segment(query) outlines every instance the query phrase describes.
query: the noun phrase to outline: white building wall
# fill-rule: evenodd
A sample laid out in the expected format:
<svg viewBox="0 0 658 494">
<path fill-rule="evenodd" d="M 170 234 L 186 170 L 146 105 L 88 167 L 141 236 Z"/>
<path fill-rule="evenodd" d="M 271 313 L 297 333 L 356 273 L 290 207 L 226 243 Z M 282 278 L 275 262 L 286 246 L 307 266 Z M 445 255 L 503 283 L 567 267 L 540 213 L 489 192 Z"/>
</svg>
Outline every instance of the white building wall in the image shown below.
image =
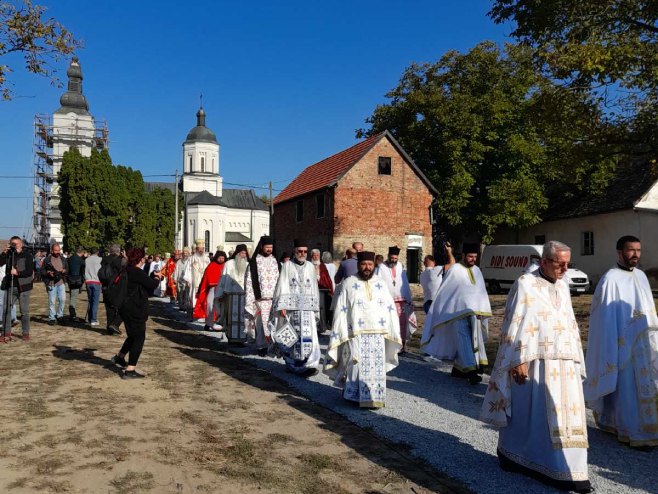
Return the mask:
<svg viewBox="0 0 658 494">
<path fill-rule="evenodd" d="M 658 287 L 658 247 L 658 211 L 639 211 L 630 209 L 615 212 L 576 218 L 544 222 L 516 233 L 511 231 L 504 231 L 496 235 L 494 244 L 534 244 L 537 236 L 545 236 L 545 241 L 558 240 L 570 246 L 572 250 L 572 261 L 576 267 L 587 273 L 594 288 L 600 278 L 616 261 L 616 240 L 623 235 L 635 235 L 642 241 L 643 248 L 640 266 L 648 275 L 653 287 Z M 594 255 L 582 255 L 582 240 L 583 232 L 592 232 L 594 240 Z"/>
<path fill-rule="evenodd" d="M 206 142 L 183 143 L 183 192 L 200 192 L 205 190 L 218 197 L 222 196 L 222 179 L 219 175 L 219 144 Z"/>
</svg>

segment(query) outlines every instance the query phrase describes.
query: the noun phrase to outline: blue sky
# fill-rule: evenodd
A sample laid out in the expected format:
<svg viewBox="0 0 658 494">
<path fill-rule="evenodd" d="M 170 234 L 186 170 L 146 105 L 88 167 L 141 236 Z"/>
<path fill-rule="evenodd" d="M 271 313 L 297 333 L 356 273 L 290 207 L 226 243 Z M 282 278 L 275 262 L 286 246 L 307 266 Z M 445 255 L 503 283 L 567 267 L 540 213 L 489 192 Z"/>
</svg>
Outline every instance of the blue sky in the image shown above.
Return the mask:
<svg viewBox="0 0 658 494">
<path fill-rule="evenodd" d="M 83 90 L 95 118 L 106 119 L 110 130 L 110 152 L 114 162 L 141 170 L 144 175 L 171 174 L 181 167 L 182 143 L 188 131 L 194 126 L 201 92 L 208 124 L 220 141 L 220 172 L 225 182 L 264 185 L 271 179 L 280 190 L 305 167 L 355 143 L 355 129 L 360 128 L 377 104 L 385 103 L 385 93 L 395 87 L 404 69 L 413 62 L 434 61 L 450 49 L 465 51 L 484 39 L 504 42 L 511 27 L 495 25 L 486 15 L 491 3 L 485 0 L 383 1 L 200 1 L 107 1 L 41 0 L 49 9 L 47 14 L 58 19 L 86 44 L 78 53 L 84 76 Z M 56 111 L 63 89 L 51 87 L 47 79 L 25 73 L 16 59 L 4 57 L 0 62 L 14 65 L 11 77 L 17 97 L 12 102 L 0 102 L 0 175 L 32 175 L 33 115 Z M 32 179 L 0 179 L 4 185 L 0 200 L 0 238 L 25 233 L 31 222 L 31 201 Z M 56 65 L 65 84 L 66 59 Z"/>
</svg>

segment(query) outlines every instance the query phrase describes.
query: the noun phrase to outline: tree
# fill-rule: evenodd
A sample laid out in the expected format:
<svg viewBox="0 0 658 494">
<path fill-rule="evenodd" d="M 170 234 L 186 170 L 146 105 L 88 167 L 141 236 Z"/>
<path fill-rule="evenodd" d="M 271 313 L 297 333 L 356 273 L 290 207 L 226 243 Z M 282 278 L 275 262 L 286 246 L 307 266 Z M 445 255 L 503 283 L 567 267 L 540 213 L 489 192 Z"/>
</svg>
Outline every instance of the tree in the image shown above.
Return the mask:
<svg viewBox="0 0 658 494">
<path fill-rule="evenodd" d="M 83 157 L 77 149 L 73 148 L 65 153 L 61 170 L 58 176 L 61 214 L 65 249 L 72 249 L 79 245 L 86 247 L 100 247 L 115 243 L 127 246 L 147 247 L 151 252 L 164 252 L 173 249 L 174 231 L 174 214 L 175 202 L 173 194 L 168 189 L 156 189 L 150 193 L 146 191 L 141 173 L 128 167 L 113 165 L 108 150 L 99 151 L 92 149 L 90 157 Z"/>
<path fill-rule="evenodd" d="M 30 72 L 49 77 L 52 84 L 62 85 L 55 75 L 55 71 L 50 68 L 50 61 L 58 61 L 61 57 L 71 54 L 82 45 L 64 26 L 52 18 L 46 19 L 44 15 L 47 9 L 40 5 L 33 4 L 31 0 L 23 0 L 19 2 L 12 2 L 0 1 L 0 58 L 20 53 L 23 57 L 26 69 Z M 4 100 L 11 100 L 14 93 L 8 86 L 7 76 L 12 70 L 8 64 L 0 63 L 0 91 Z"/>
<path fill-rule="evenodd" d="M 522 44 L 531 48 L 535 66 L 546 75 L 575 91 L 585 91 L 598 98 L 598 102 L 604 109 L 607 118 L 618 125 L 618 134 L 613 138 L 624 145 L 627 152 L 642 156 L 654 157 L 658 151 L 656 113 L 658 109 L 658 3 L 654 0 L 570 0 L 557 1 L 529 0 L 495 0 L 489 15 L 497 23 L 512 21 L 517 24 L 512 34 Z"/>
<path fill-rule="evenodd" d="M 511 21 L 516 22 L 516 28 L 512 33 L 520 42 L 533 48 L 533 55 L 550 74 L 559 80 L 566 80 L 573 86 L 586 87 L 618 83 L 623 88 L 656 91 L 658 80 L 658 4 L 655 0 L 573 0 L 569 1 L 517 0 L 495 0 L 489 14 L 496 23 Z"/>
<path fill-rule="evenodd" d="M 391 103 L 378 106 L 368 121 L 372 128 L 357 130 L 357 136 L 361 137 L 389 129 L 439 191 L 437 200 L 442 226 L 456 235 L 476 234 L 489 243 L 499 225 L 521 228 L 538 223 L 547 206 L 552 185 L 569 184 L 572 190 L 599 190 L 608 180 L 615 161 L 615 154 L 602 144 L 605 128 L 599 110 L 586 94 L 570 92 L 555 86 L 545 77 L 537 73 L 532 64 L 529 50 L 522 46 L 508 45 L 503 54 L 493 42 L 482 42 L 465 54 L 449 51 L 436 63 L 412 64 L 404 73 L 398 86 L 387 95 Z"/>
</svg>

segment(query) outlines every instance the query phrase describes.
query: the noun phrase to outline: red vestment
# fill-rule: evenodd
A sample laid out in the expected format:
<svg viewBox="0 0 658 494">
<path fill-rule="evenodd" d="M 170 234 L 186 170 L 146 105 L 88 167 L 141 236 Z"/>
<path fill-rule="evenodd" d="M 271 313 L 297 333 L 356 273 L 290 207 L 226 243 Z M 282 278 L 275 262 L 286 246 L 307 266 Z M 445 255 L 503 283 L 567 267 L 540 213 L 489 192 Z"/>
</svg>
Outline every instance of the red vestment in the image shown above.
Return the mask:
<svg viewBox="0 0 658 494">
<path fill-rule="evenodd" d="M 220 279 L 224 264 L 219 264 L 216 262 L 211 262 L 205 270 L 198 290 L 196 302 L 193 313 L 193 320 L 204 318 L 206 318 L 207 297 L 209 289 L 218 285 Z"/>
<path fill-rule="evenodd" d="M 320 289 L 324 289 L 329 290 L 330 295 L 333 296 L 333 284 L 327 268 L 322 262 L 319 266 L 320 276 L 318 283 Z"/>
<path fill-rule="evenodd" d="M 176 261 L 171 257 L 166 263 L 163 272 L 167 279 L 166 295 L 170 297 L 177 298 L 177 288 L 176 283 L 174 279 L 174 273 L 176 266 Z"/>
</svg>

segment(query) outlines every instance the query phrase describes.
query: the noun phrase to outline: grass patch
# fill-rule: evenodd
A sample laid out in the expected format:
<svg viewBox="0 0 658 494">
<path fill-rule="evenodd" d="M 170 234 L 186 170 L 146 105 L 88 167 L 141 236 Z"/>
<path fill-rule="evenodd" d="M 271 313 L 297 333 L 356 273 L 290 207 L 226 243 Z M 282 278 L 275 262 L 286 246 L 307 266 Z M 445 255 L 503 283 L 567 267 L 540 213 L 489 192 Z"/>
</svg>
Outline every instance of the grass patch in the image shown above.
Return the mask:
<svg viewBox="0 0 658 494">
<path fill-rule="evenodd" d="M 149 472 L 136 472 L 129 470 L 126 474 L 117 477 L 110 481 L 110 485 L 115 489 L 116 494 L 136 494 L 144 490 L 150 490 L 155 487 L 155 483 L 153 474 Z"/>
<path fill-rule="evenodd" d="M 309 454 L 301 455 L 298 457 L 311 471 L 316 473 L 326 469 L 331 469 L 335 467 L 336 463 L 332 457 L 328 455 L 324 454 L 316 453 L 311 453 Z"/>
<path fill-rule="evenodd" d="M 297 443 L 297 440 L 291 436 L 279 433 L 271 433 L 266 436 L 266 442 L 272 445 L 276 445 L 281 444 L 281 445 Z"/>
<path fill-rule="evenodd" d="M 41 396 L 30 395 L 30 396 L 18 398 L 17 401 L 18 408 L 23 420 L 26 419 L 42 419 L 54 417 L 58 414 L 48 408 L 45 398 Z"/>
</svg>

